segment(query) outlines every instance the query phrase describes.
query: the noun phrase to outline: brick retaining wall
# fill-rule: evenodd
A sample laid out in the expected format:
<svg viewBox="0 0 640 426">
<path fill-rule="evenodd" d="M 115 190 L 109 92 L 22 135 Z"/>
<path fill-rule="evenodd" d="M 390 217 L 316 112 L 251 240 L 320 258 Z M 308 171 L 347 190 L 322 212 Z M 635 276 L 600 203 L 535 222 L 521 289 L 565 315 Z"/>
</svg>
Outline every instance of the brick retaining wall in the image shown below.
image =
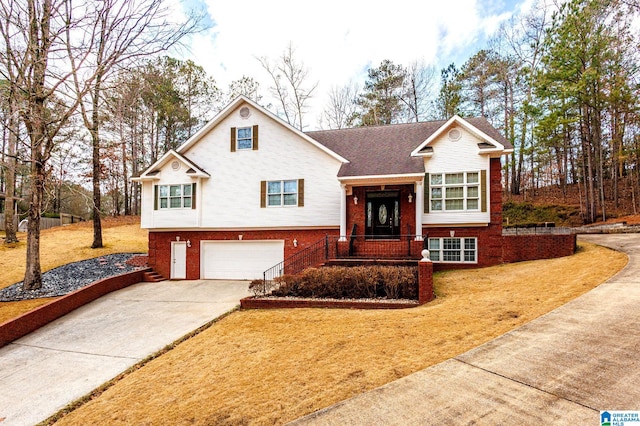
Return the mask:
<svg viewBox="0 0 640 426">
<path fill-rule="evenodd" d="M 142 269 L 101 280 L 61 297 L 0 325 L 0 348 L 15 340 L 28 334 L 84 305 L 109 293 L 143 281 L 143 274 L 151 269 Z"/>
<path fill-rule="evenodd" d="M 564 234 L 562 235 L 507 235 L 503 236 L 502 252 L 503 262 L 508 263 L 531 260 L 558 258 L 574 254 L 576 249 L 576 234 Z"/>
</svg>

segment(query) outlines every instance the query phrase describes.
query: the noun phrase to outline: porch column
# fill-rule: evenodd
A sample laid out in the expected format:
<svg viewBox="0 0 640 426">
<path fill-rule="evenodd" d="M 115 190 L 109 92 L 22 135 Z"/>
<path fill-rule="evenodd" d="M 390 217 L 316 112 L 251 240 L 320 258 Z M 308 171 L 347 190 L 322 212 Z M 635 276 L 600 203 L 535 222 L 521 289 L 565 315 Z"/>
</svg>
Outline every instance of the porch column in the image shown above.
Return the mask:
<svg viewBox="0 0 640 426">
<path fill-rule="evenodd" d="M 415 202 L 415 220 L 416 234 L 415 241 L 423 241 L 422 224 L 422 215 L 424 211 L 424 205 L 425 201 L 424 196 L 423 181 L 421 180 L 416 182 L 415 187 L 415 195 L 416 193 Z"/>
<path fill-rule="evenodd" d="M 346 201 L 347 193 L 347 188 L 346 184 L 341 184 L 341 189 L 340 212 L 340 236 L 339 241 L 346 241 L 347 231 L 347 199 Z"/>
</svg>

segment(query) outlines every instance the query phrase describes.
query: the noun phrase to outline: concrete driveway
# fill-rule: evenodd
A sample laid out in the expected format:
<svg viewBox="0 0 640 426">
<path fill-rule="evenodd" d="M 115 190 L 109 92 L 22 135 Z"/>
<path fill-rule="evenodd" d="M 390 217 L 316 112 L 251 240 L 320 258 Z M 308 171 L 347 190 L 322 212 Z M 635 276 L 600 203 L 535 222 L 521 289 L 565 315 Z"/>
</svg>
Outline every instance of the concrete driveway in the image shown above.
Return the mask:
<svg viewBox="0 0 640 426">
<path fill-rule="evenodd" d="M 640 234 L 585 235 L 579 238 L 623 251 L 630 256 L 630 263 L 613 278 L 581 297 L 517 329 L 459 356 L 295 421 L 291 425 L 412 425 L 417 424 L 532 425 L 536 424 L 591 425 L 600 424 L 599 410 L 640 410 Z"/>
<path fill-rule="evenodd" d="M 249 295 L 247 281 L 199 281 L 166 281 L 158 283 L 140 283 L 107 295 L 0 349 L 0 422 L 1 426 L 18 425 L 31 425 L 44 420 L 71 402 L 85 395 L 133 365 L 192 331 L 238 306 L 241 298 Z"/>
</svg>

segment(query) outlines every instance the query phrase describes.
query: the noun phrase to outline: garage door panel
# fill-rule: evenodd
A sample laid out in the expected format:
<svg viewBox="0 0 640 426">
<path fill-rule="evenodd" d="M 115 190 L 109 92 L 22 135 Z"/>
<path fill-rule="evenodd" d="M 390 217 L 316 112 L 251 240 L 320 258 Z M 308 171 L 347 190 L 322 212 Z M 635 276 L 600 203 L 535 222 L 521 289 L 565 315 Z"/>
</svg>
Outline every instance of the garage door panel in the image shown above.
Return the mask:
<svg viewBox="0 0 640 426">
<path fill-rule="evenodd" d="M 284 240 L 253 240 L 251 241 L 203 241 L 201 247 L 201 275 L 203 279 L 252 279 L 261 278 L 264 271 L 284 260 Z"/>
</svg>

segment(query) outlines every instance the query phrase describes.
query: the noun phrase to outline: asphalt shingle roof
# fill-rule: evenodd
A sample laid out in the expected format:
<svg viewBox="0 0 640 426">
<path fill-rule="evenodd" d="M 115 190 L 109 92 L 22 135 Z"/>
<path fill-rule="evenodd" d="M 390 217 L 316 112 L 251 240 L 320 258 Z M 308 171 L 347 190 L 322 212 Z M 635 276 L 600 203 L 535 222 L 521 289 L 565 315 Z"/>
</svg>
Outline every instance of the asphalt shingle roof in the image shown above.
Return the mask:
<svg viewBox="0 0 640 426">
<path fill-rule="evenodd" d="M 411 157 L 411 152 L 444 125 L 447 121 L 430 121 L 426 122 L 378 126 L 361 127 L 357 128 L 304 132 L 310 137 L 351 162 L 342 165 L 337 176 L 342 177 L 412 174 L 424 172 L 423 157 Z M 465 118 L 464 120 L 501 144 L 507 149 L 512 148 L 511 144 L 492 126 L 483 118 Z"/>
</svg>

